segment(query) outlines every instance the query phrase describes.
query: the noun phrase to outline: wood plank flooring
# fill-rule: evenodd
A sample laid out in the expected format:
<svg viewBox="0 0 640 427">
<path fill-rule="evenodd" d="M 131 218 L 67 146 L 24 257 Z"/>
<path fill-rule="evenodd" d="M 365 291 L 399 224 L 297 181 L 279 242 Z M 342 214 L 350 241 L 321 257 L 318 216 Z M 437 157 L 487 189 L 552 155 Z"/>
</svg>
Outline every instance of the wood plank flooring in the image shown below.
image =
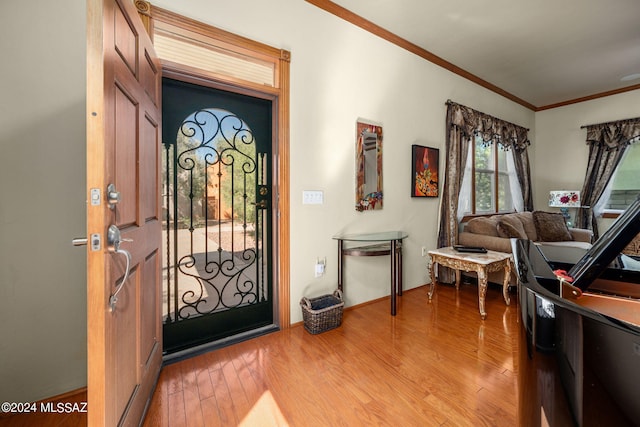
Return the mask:
<svg viewBox="0 0 640 427">
<path fill-rule="evenodd" d="M 499 287 L 490 286 L 486 300 L 488 319 L 481 321 L 478 309 L 476 285 L 462 285 L 458 292 L 451 286 L 438 286 L 433 302 L 428 304 L 426 287 L 409 291 L 399 298 L 398 316 L 390 316 L 388 299 L 345 311 L 342 327 L 313 336 L 299 326 L 205 354 L 164 367 L 144 426 L 320 426 L 396 425 L 411 426 L 516 426 L 516 376 L 515 372 L 517 323 L 516 298 L 512 296 L 511 307 L 506 307 Z"/>
<path fill-rule="evenodd" d="M 438 286 L 432 303 L 427 302 L 427 287 L 406 291 L 399 301 L 397 317 L 389 316 L 389 298 L 345 310 L 342 327 L 317 335 L 308 334 L 301 325 L 163 367 L 145 422 L 144 427 L 215 426 L 347 426 L 392 425 L 417 426 L 516 426 L 516 374 L 517 300 L 512 293 L 511 306 L 505 306 L 499 287 L 490 285 L 486 300 L 487 319 L 482 321 L 479 314 L 476 285 L 463 285 L 458 292 L 451 286 Z M 63 414 L 26 414 L 0 418 L 1 426 L 63 426 L 86 425 L 86 413 L 70 417 Z M 86 401 L 86 394 L 77 396 L 75 401 Z"/>
</svg>

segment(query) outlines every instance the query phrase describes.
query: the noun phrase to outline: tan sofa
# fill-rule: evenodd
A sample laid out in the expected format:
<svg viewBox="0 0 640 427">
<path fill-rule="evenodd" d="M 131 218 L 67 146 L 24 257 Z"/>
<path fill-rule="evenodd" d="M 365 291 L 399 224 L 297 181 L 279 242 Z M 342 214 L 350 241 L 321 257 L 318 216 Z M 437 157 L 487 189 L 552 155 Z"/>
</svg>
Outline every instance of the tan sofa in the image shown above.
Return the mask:
<svg viewBox="0 0 640 427">
<path fill-rule="evenodd" d="M 523 238 L 548 245 L 578 247 L 586 250 L 591 247 L 592 231 L 583 229 L 567 228 L 564 219 L 560 213 L 537 211 L 495 215 L 490 217 L 479 217 L 469 220 L 466 224 L 462 224 L 462 230 L 459 234 L 458 244 L 468 246 L 479 246 L 491 250 L 508 253 L 512 252 L 510 238 Z M 502 273 L 493 273 L 488 277 L 491 282 L 502 283 Z M 512 273 L 511 284 L 515 286 L 516 278 Z"/>
<path fill-rule="evenodd" d="M 561 214 L 537 211 L 535 212 L 524 212 L 473 218 L 465 224 L 459 235 L 459 244 L 469 246 L 480 246 L 490 250 L 511 253 L 511 245 L 510 238 L 524 238 L 536 242 L 542 242 L 546 245 L 551 245 L 577 247 L 587 249 L 591 248 L 592 231 L 583 229 L 567 228 Z"/>
</svg>

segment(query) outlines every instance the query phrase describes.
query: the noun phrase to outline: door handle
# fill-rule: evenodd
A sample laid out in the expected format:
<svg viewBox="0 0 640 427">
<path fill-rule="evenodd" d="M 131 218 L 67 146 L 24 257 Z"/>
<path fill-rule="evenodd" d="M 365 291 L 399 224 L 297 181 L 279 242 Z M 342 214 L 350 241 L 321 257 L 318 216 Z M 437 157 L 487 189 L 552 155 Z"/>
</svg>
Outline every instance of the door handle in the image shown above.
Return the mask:
<svg viewBox="0 0 640 427">
<path fill-rule="evenodd" d="M 72 240 L 72 245 L 77 247 L 82 246 L 87 246 L 90 242 L 91 251 L 99 251 L 101 247 L 101 235 L 98 233 L 91 234 L 90 240 L 88 237 L 74 238 Z"/>
<path fill-rule="evenodd" d="M 123 288 L 128 278 L 130 272 L 131 256 L 130 252 L 119 247 L 122 242 L 132 242 L 132 239 L 122 239 L 120 231 L 116 225 L 110 225 L 107 232 L 107 248 L 109 252 L 119 254 L 125 256 L 126 262 L 125 272 L 123 278 L 117 286 L 115 292 L 110 296 L 109 300 L 110 312 L 114 311 L 118 299 L 118 295 Z"/>
<path fill-rule="evenodd" d="M 72 245 L 75 246 L 85 246 L 88 244 L 88 240 L 85 236 L 84 238 L 76 238 L 72 239 Z"/>
</svg>

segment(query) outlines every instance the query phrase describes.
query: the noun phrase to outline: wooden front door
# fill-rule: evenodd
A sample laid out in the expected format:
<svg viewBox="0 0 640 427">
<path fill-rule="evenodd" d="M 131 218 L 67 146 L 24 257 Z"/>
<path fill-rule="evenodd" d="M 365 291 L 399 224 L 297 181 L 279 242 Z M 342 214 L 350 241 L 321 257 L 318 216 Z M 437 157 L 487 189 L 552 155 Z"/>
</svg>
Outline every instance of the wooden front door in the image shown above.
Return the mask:
<svg viewBox="0 0 640 427">
<path fill-rule="evenodd" d="M 160 217 L 159 168 L 161 122 L 160 65 L 132 0 L 87 0 L 87 164 L 88 302 L 88 411 L 90 426 L 139 425 L 160 369 L 162 357 L 162 338 L 160 305 L 161 228 Z"/>
</svg>

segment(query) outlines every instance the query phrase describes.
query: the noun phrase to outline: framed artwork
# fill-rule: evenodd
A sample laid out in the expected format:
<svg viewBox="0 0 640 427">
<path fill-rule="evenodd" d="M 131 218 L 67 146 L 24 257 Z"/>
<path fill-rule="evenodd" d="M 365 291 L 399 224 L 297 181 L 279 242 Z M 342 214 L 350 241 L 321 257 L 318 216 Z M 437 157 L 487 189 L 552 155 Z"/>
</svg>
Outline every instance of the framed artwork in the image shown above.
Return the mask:
<svg viewBox="0 0 640 427">
<path fill-rule="evenodd" d="M 412 145 L 412 168 L 411 197 L 439 197 L 439 149 L 416 145 Z"/>
</svg>

